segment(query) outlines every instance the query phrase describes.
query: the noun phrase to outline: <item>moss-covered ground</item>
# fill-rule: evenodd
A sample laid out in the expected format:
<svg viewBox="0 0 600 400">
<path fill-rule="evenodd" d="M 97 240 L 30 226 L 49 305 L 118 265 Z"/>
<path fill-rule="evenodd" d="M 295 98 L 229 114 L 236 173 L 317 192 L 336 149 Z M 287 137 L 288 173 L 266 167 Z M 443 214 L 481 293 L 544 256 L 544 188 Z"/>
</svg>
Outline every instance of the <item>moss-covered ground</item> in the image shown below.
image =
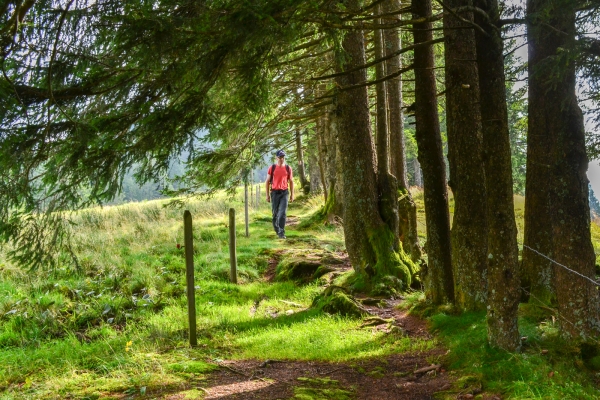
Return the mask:
<svg viewBox="0 0 600 400">
<path fill-rule="evenodd" d="M 6 260 L 0 247 L 0 399 L 109 398 L 160 398 L 162 392 L 179 393 L 185 398 L 203 398 L 203 385 L 222 360 L 265 359 L 350 362 L 431 348 L 439 340 L 450 350 L 441 361 L 456 379 L 454 387 L 439 397 L 453 398 L 464 393 L 496 393 L 503 398 L 528 399 L 596 399 L 600 353 L 594 346 L 565 342 L 559 338 L 550 313 L 528 306 L 521 309 L 521 334 L 527 337 L 522 354 L 509 354 L 487 348 L 484 314 L 454 314 L 451 309 L 424 310 L 420 291 L 408 296 L 405 304 L 430 319 L 434 339 L 414 339 L 360 328 L 363 319 L 329 314 L 309 306 L 322 291 L 322 280 L 299 279 L 266 281 L 265 274 L 276 259 L 281 268 L 304 254 L 338 255 L 344 250 L 342 229 L 335 225 L 325 225 L 312 221 L 302 229 L 288 228 L 288 241 L 278 240 L 271 227 L 270 207 L 266 202 L 250 210 L 250 238 L 243 237 L 243 204 L 239 194 L 232 198 L 221 196 L 208 200 L 193 200 L 184 205 L 194 217 L 194 249 L 198 347 L 188 346 L 182 216 L 184 210 L 167 206 L 165 200 L 86 210 L 75 214 L 72 235 L 79 258 L 79 269 L 66 262 L 55 270 L 24 271 Z M 299 381 L 294 393 L 295 398 L 353 398 L 355 390 L 330 381 Z M 239 284 L 229 284 L 228 221 L 227 212 L 230 206 L 237 210 Z M 301 222 L 309 219 L 321 205 L 322 197 L 301 198 L 290 206 L 289 215 Z M 419 210 L 419 238 L 425 242 L 425 221 L 421 194 L 413 193 Z M 595 247 L 600 249 L 600 228 L 592 226 Z M 522 219 L 522 203 L 516 202 L 517 217 Z"/>
</svg>

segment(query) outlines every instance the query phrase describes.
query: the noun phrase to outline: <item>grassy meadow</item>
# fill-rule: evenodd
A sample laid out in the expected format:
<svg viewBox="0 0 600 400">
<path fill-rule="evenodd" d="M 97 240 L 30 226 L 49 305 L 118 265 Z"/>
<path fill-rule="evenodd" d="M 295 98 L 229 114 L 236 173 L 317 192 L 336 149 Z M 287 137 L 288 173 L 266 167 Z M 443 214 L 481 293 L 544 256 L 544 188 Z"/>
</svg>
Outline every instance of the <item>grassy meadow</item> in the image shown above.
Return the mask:
<svg viewBox="0 0 600 400">
<path fill-rule="evenodd" d="M 338 225 L 313 225 L 303 229 L 289 227 L 286 241 L 278 240 L 272 230 L 269 203 L 250 208 L 250 238 L 244 237 L 243 204 L 239 194 L 231 198 L 221 195 L 209 200 L 191 200 L 182 208 L 171 207 L 163 200 L 84 210 L 74 214 L 72 231 L 79 267 L 67 263 L 54 270 L 25 271 L 5 261 L 0 247 L 0 399 L 41 399 L 156 398 L 173 392 L 185 398 L 203 398 L 202 384 L 224 359 L 282 359 L 348 362 L 395 353 L 427 350 L 441 343 L 449 349 L 445 362 L 457 380 L 454 388 L 439 397 L 453 398 L 475 386 L 499 394 L 504 398 L 527 399 L 597 398 L 600 360 L 594 346 L 587 348 L 560 340 L 549 311 L 522 306 L 521 330 L 528 337 L 523 354 L 509 354 L 490 349 L 485 344 L 485 314 L 456 315 L 450 308 L 428 310 L 420 292 L 409 294 L 404 305 L 428 318 L 437 338 L 429 340 L 394 336 L 359 328 L 361 320 L 329 315 L 309 308 L 314 297 L 323 289 L 319 282 L 301 284 L 290 281 L 267 282 L 264 276 L 272 259 L 280 261 L 310 253 L 326 254 L 344 251 L 343 232 Z M 182 210 L 189 209 L 193 215 L 198 347 L 190 348 L 187 342 L 187 310 Z M 237 210 L 238 285 L 229 284 L 228 213 L 229 206 Z M 291 204 L 288 214 L 290 221 L 305 221 L 320 207 L 322 198 L 302 198 Z M 414 192 L 419 209 L 419 237 L 425 242 L 425 225 L 421 192 Z M 516 209 L 522 236 L 522 199 L 517 198 Z M 593 226 L 595 246 L 600 247 L 600 228 Z"/>
</svg>

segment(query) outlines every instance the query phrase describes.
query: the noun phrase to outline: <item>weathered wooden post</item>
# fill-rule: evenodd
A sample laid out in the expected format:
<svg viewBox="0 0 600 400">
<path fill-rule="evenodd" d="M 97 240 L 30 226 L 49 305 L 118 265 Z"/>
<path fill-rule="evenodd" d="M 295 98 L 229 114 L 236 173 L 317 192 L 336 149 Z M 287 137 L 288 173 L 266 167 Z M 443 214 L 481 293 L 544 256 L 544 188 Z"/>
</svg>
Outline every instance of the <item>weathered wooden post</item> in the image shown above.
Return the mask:
<svg viewBox="0 0 600 400">
<path fill-rule="evenodd" d="M 250 198 L 251 200 L 250 205 L 254 207 L 255 207 L 254 185 L 254 171 L 251 171 L 250 190 Z"/>
<path fill-rule="evenodd" d="M 235 209 L 230 207 L 229 212 L 229 243 L 230 263 L 231 267 L 230 274 L 230 281 L 237 284 L 237 266 L 236 243 L 236 238 L 235 215 Z"/>
<path fill-rule="evenodd" d="M 191 346 L 197 346 L 196 318 L 195 299 L 194 267 L 193 252 L 193 241 L 192 218 L 190 211 L 186 210 L 184 213 L 184 240 L 186 264 L 186 279 L 187 289 L 188 311 L 189 333 L 189 341 Z"/>
<path fill-rule="evenodd" d="M 244 187 L 244 194 L 245 202 L 244 200 L 245 220 L 245 236 L 249 238 L 249 206 L 248 183 L 246 180 Z"/>
</svg>

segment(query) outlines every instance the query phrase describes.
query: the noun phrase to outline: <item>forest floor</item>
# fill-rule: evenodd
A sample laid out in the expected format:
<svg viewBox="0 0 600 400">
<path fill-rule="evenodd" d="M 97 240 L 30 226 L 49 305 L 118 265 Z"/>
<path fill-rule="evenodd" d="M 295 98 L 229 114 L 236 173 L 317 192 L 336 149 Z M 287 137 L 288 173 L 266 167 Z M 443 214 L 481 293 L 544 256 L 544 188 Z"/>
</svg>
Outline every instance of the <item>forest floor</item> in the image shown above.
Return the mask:
<svg viewBox="0 0 600 400">
<path fill-rule="evenodd" d="M 447 352 L 443 347 L 437 347 L 430 350 L 405 354 L 397 354 L 381 358 L 363 360 L 351 363 L 339 363 L 267 360 L 229 360 L 220 362 L 221 368 L 210 377 L 206 389 L 206 399 L 281 399 L 304 393 L 306 398 L 405 399 L 433 399 L 433 394 L 451 388 L 450 378 L 441 364 L 432 364 L 430 360 L 439 358 Z M 393 318 L 392 326 L 398 327 L 404 335 L 410 338 L 431 339 L 426 322 L 397 308 L 401 300 L 384 301 L 385 307 L 365 306 L 374 315 L 383 319 L 371 328 L 374 333 L 380 331 L 389 334 L 390 327 L 386 320 Z"/>
<path fill-rule="evenodd" d="M 439 344 L 432 349 L 361 360 L 353 362 L 327 362 L 284 360 L 220 360 L 219 369 L 210 375 L 202 389 L 205 393 L 205 399 L 261 399 L 268 400 L 293 398 L 302 399 L 355 399 L 359 400 L 382 399 L 414 400 L 435 399 L 434 394 L 450 390 L 454 379 L 439 362 L 449 351 Z M 378 306 L 364 306 L 374 318 L 366 320 L 361 327 L 369 327 L 374 334 L 381 333 L 388 334 L 396 332 L 410 339 L 421 340 L 433 340 L 426 321 L 410 314 L 402 305 L 404 298 L 398 295 L 398 298 L 382 299 Z M 470 399 L 477 395 L 479 399 L 500 400 L 501 395 L 485 393 L 467 386 L 463 393 L 454 391 L 452 397 L 458 399 Z M 279 262 L 279 256 L 269 260 L 269 267 L 265 272 L 265 279 L 270 282 L 274 280 L 276 267 Z M 352 269 L 345 253 L 341 253 L 343 264 L 334 267 L 336 274 L 348 273 Z M 296 220 L 293 216 L 288 222 L 288 229 L 296 225 Z M 176 394 L 164 398 L 173 400 L 186 398 Z"/>
<path fill-rule="evenodd" d="M 248 238 L 243 233 L 243 212 L 238 212 L 238 284 L 229 282 L 228 213 L 230 207 L 242 208 L 243 202 L 223 196 L 185 204 L 194 217 L 195 296 L 198 346 L 189 346 L 185 264 L 181 209 L 167 206 L 167 200 L 85 210 L 76 213 L 71 234 L 82 265 L 77 268 L 67 263 L 53 270 L 28 271 L 11 264 L 6 257 L 7 248 L 0 247 L 0 400 L 41 399 L 293 399 L 298 400 L 417 399 L 600 399 L 600 347 L 561 339 L 554 311 L 524 303 L 519 308 L 519 329 L 523 339 L 523 352 L 515 354 L 488 347 L 485 312 L 460 313 L 451 306 L 429 307 L 422 291 L 411 291 L 385 299 L 362 298 L 361 293 L 353 293 L 372 315 L 365 318 L 331 314 L 311 305 L 328 285 L 343 286 L 352 276 L 340 224 L 314 221 L 323 200 L 318 197 L 301 198 L 291 204 L 287 240 L 278 240 L 272 230 L 269 204 L 262 202 L 251 211 Z M 412 193 L 419 209 L 419 239 L 426 241 L 422 193 Z M 515 212 L 522 230 L 523 200 L 516 197 Z M 592 224 L 595 248 L 600 252 L 600 226 Z M 292 265 L 307 267 L 306 274 L 294 277 Z M 330 271 L 319 277 L 315 270 L 322 267 Z"/>
</svg>

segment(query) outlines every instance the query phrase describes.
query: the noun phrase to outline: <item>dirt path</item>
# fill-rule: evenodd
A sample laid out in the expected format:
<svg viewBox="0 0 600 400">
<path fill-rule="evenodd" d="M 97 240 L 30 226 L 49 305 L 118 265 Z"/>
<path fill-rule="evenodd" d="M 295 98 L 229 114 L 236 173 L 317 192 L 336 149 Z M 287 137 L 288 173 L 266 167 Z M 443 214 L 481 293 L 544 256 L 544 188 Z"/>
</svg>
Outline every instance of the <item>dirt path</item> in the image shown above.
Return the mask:
<svg viewBox="0 0 600 400">
<path fill-rule="evenodd" d="M 221 363 L 222 368 L 211 376 L 204 387 L 206 391 L 205 399 L 288 399 L 299 393 L 303 393 L 310 397 L 300 397 L 307 399 L 433 399 L 434 393 L 450 388 L 450 380 L 444 369 L 438 366 L 428 371 L 414 372 L 432 365 L 426 360 L 443 355 L 446 351 L 440 347 L 424 352 L 399 354 L 351 363 L 340 363 L 256 360 L 226 361 Z M 386 301 L 384 308 L 367 307 L 373 314 L 387 319 L 394 318 L 394 325 L 402 329 L 408 337 L 416 338 L 430 338 L 424 322 L 396 308 L 399 301 Z M 387 324 L 371 327 L 382 330 L 387 329 Z"/>
<path fill-rule="evenodd" d="M 296 395 L 301 399 L 395 399 L 412 400 L 433 399 L 434 393 L 449 389 L 451 380 L 445 370 L 439 365 L 432 367 L 428 360 L 437 359 L 447 351 L 439 347 L 428 351 L 412 353 L 395 354 L 390 356 L 344 363 L 266 360 L 229 360 L 221 362 L 221 368 L 210 376 L 202 386 L 205 393 L 205 399 L 289 399 Z M 402 300 L 384 300 L 377 306 L 365 306 L 370 313 L 383 319 L 381 324 L 365 328 L 375 330 L 386 331 L 390 329 L 389 319 L 394 319 L 392 325 L 402 330 L 403 334 L 413 339 L 431 339 L 425 322 L 397 308 Z M 266 281 L 273 281 L 275 269 L 282 255 L 282 251 L 273 253 L 265 275 Z M 335 253 L 343 262 L 329 266 L 338 274 L 352 268 L 346 253 Z M 418 371 L 430 367 L 428 371 Z"/>
</svg>

